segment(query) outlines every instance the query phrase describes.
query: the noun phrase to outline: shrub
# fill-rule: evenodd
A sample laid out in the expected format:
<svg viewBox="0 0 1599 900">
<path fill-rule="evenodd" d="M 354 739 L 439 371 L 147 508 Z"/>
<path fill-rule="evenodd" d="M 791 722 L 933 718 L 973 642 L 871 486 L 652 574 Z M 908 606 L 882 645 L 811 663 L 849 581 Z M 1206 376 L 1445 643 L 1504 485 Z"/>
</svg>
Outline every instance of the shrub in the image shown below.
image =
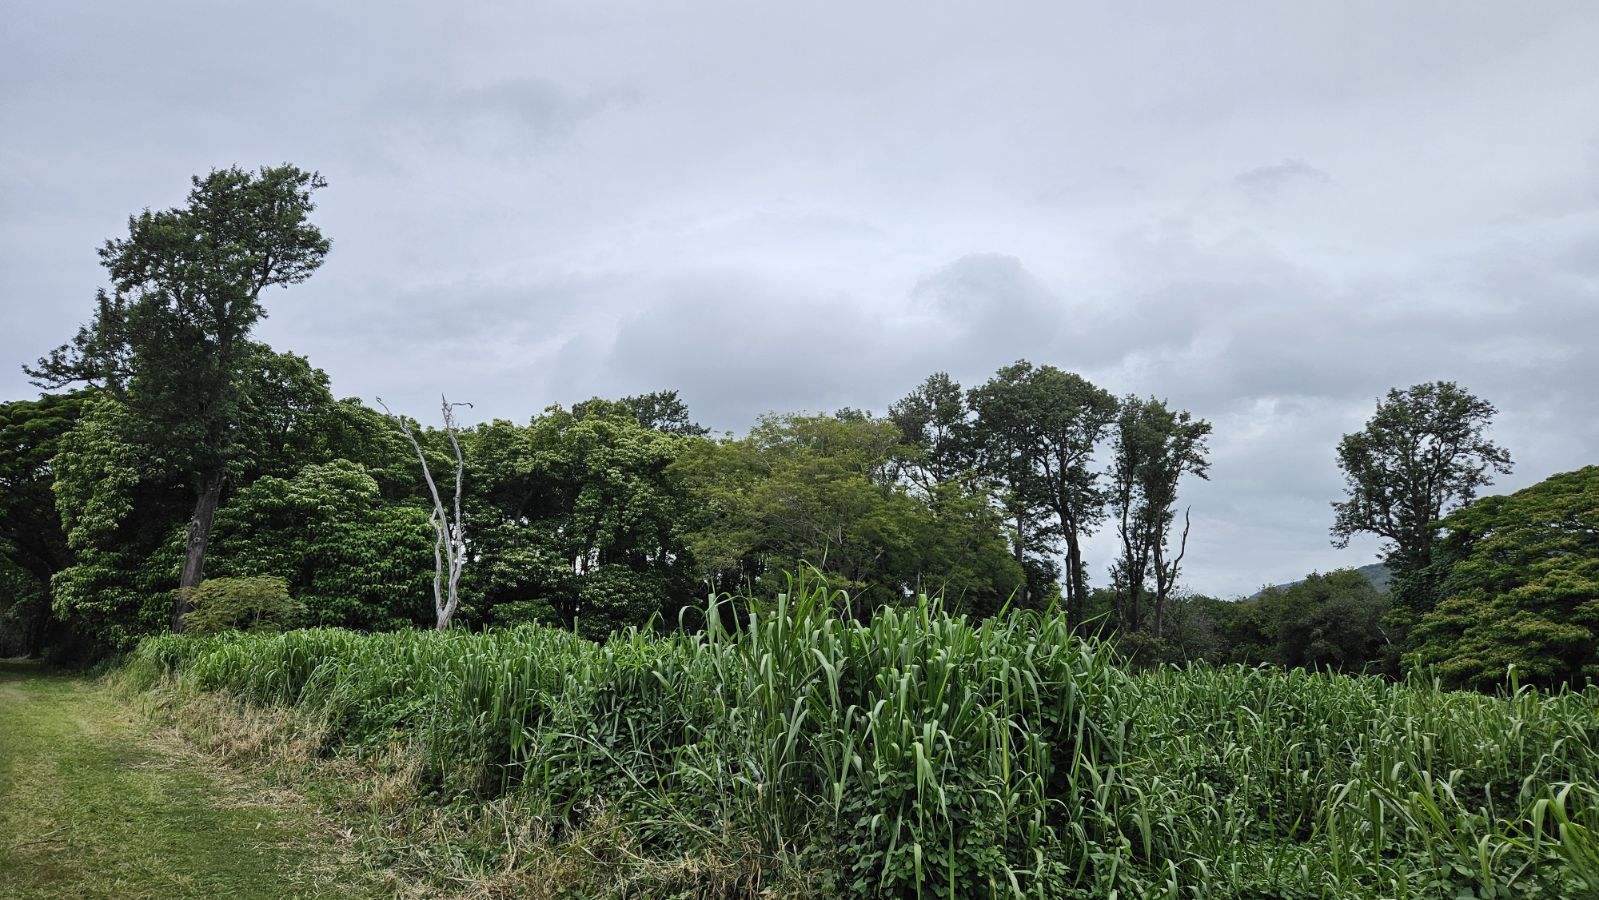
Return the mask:
<svg viewBox="0 0 1599 900">
<path fill-rule="evenodd" d="M 621 565 L 601 565 L 582 580 L 579 589 L 575 620 L 578 633 L 595 640 L 604 640 L 608 635 L 629 625 L 642 624 L 661 612 L 668 593 L 665 579 L 653 572 L 637 571 Z"/>
<path fill-rule="evenodd" d="M 305 606 L 289 596 L 285 579 L 278 577 L 262 576 L 206 579 L 199 586 L 187 590 L 191 611 L 184 616 L 184 629 L 192 634 L 205 635 L 230 630 L 259 631 L 278 631 L 301 623 L 305 616 Z"/>
</svg>

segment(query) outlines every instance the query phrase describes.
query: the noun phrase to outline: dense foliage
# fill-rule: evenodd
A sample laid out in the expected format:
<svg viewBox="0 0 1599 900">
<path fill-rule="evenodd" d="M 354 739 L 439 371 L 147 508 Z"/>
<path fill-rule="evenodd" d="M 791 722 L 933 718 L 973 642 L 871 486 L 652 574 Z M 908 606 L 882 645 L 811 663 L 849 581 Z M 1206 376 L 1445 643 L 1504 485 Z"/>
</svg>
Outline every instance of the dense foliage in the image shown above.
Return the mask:
<svg viewBox="0 0 1599 900">
<path fill-rule="evenodd" d="M 198 635 L 214 634 L 226 631 L 279 631 L 302 624 L 305 614 L 304 605 L 289 595 L 284 578 L 263 576 L 259 577 L 210 578 L 193 588 L 178 588 L 189 593 L 186 602 L 189 610 L 185 616 L 185 631 Z"/>
<path fill-rule="evenodd" d="M 1492 483 L 1493 475 L 1511 472 L 1510 452 L 1491 441 L 1486 433 L 1496 411 L 1493 405 L 1451 382 L 1438 381 L 1390 391 L 1361 430 L 1344 436 L 1338 446 L 1338 463 L 1346 482 L 1346 499 L 1335 503 L 1334 535 L 1343 544 L 1355 533 L 1371 533 L 1384 539 L 1388 564 L 1402 572 L 1428 564 L 1439 518 L 1452 509 L 1473 500 L 1481 488 Z"/>
<path fill-rule="evenodd" d="M 425 621 L 426 607 L 419 601 L 427 595 L 432 563 L 432 533 L 422 508 L 383 500 L 376 479 L 355 462 L 339 459 L 326 463 L 307 465 L 291 477 L 263 476 L 244 488 L 221 510 L 216 521 L 211 552 L 213 576 L 280 578 L 303 607 L 309 623 L 381 630 Z"/>
<path fill-rule="evenodd" d="M 1347 569 L 1312 574 L 1293 584 L 1269 587 L 1249 598 L 1230 602 L 1197 595 L 1174 598 L 1163 643 L 1142 649 L 1166 660 L 1197 660 L 1357 673 L 1394 674 L 1398 649 L 1391 641 L 1385 621 L 1391 610 L 1390 598 L 1358 570 Z"/>
<path fill-rule="evenodd" d="M 250 171 L 233 167 L 194 177 L 182 206 L 138 213 L 99 252 L 108 284 L 97 292 L 88 324 L 26 371 L 41 388 L 86 387 L 78 393 L 8 404 L 0 412 L 0 475 L 8 491 L 0 547 L 6 648 L 90 658 L 126 651 L 145 633 L 183 627 L 187 601 L 205 577 L 281 577 L 313 623 L 370 629 L 398 628 L 422 619 L 431 521 L 416 469 L 453 472 L 459 438 L 462 500 L 451 540 L 450 612 L 470 626 L 540 621 L 596 637 L 653 619 L 675 624 L 702 590 L 778 585 L 786 571 L 813 564 L 853 592 L 861 609 L 905 602 L 918 591 L 939 592 L 961 609 L 988 614 L 1011 602 L 1044 609 L 1063 593 L 1067 612 L 1080 622 L 1089 583 L 1080 545 L 1104 519 L 1107 497 L 1096 452 L 1127 404 L 1072 372 L 1019 360 L 970 392 L 936 374 L 882 418 L 857 410 L 767 417 L 742 439 L 713 439 L 673 389 L 552 407 L 525 423 L 498 421 L 440 432 L 378 415 L 355 400 L 334 401 L 321 370 L 252 339 L 268 290 L 303 283 L 319 269 L 333 245 L 312 219 L 322 176 L 287 164 Z M 1178 477 L 1204 472 L 1203 422 L 1174 411 L 1170 420 L 1195 429 L 1153 495 L 1141 470 L 1140 546 L 1165 549 Z M 1177 570 L 1157 559 L 1151 568 L 1157 631 Z M 1145 589 L 1145 573 L 1124 572 L 1117 582 L 1135 597 Z M 414 459 L 394 427 L 417 437 Z"/>
<path fill-rule="evenodd" d="M 1065 615 L 1022 612 L 978 621 L 948 615 L 927 601 L 855 621 L 826 587 L 801 587 L 770 602 L 740 601 L 745 614 L 697 633 L 624 633 L 597 644 L 539 625 L 484 633 L 411 631 L 373 636 L 334 630 L 214 637 L 168 636 L 144 642 L 134 664 L 144 681 L 171 674 L 193 689 L 225 692 L 251 705 L 290 707 L 328 725 L 324 746 L 348 755 L 402 740 L 422 755 L 422 781 L 443 803 L 496 801 L 497 815 L 557 822 L 553 840 L 580 833 L 600 815 L 633 850 L 603 873 L 613 891 L 707 893 L 711 867 L 696 858 L 734 859 L 738 893 L 762 891 L 783 870 L 803 873 L 785 892 L 819 895 L 1331 897 L 1573 897 L 1599 890 L 1599 691 L 1484 695 L 1440 692 L 1433 684 L 1246 668 L 1169 667 L 1136 674 L 1118 667 L 1107 645 L 1075 638 Z M 500 850 L 483 847 L 491 867 L 513 865 L 499 830 Z"/>
<path fill-rule="evenodd" d="M 1420 575 L 1424 589 L 1436 600 L 1426 608 L 1410 634 L 1412 663 L 1433 666 L 1451 685 L 1486 688 L 1502 681 L 1512 668 L 1523 683 L 1548 686 L 1599 679 L 1599 467 L 1592 466 L 1554 477 L 1507 496 L 1488 497 L 1445 518 L 1432 565 Z"/>
<path fill-rule="evenodd" d="M 969 389 L 935 372 L 879 416 L 849 408 L 829 414 L 767 414 L 745 436 L 712 436 L 673 389 L 550 407 L 522 422 L 498 420 L 442 431 L 335 398 L 321 369 L 251 338 L 268 290 L 311 278 L 332 246 L 311 219 L 321 176 L 288 165 L 197 176 L 182 207 L 138 213 L 100 252 L 108 280 L 82 330 L 27 370 L 41 386 L 88 388 L 0 405 L 0 650 L 85 662 L 130 650 L 146 634 L 183 628 L 185 605 L 203 578 L 281 578 L 311 625 L 385 631 L 426 623 L 436 535 L 420 470 L 455 473 L 457 440 L 462 454 L 461 540 L 445 545 L 464 566 L 453 622 L 471 628 L 539 622 L 598 639 L 629 625 L 705 627 L 698 601 L 706 592 L 775 593 L 790 573 L 812 565 L 849 594 L 855 616 L 931 593 L 960 614 L 1063 608 L 1076 633 L 1111 633 L 1140 661 L 1207 659 L 1399 674 L 1401 665 L 1439 664 L 1451 684 L 1490 687 L 1514 665 L 1531 684 L 1577 683 L 1595 673 L 1591 521 L 1567 489 L 1471 502 L 1511 460 L 1487 435 L 1495 407 L 1448 381 L 1389 391 L 1363 429 L 1343 437 L 1336 455 L 1348 492 L 1335 506 L 1334 539 L 1369 531 L 1382 537 L 1397 584 L 1391 601 L 1336 573 L 1232 605 L 1189 595 L 1181 584 L 1191 519 L 1179 496 L 1185 484 L 1208 476 L 1211 423 L 1155 397 L 1117 397 L 1078 374 L 1018 359 Z M 1082 547 L 1100 531 L 1114 531 L 1115 559 L 1104 573 L 1089 572 Z"/>
<path fill-rule="evenodd" d="M 54 461 L 62 446 L 62 438 L 72 429 L 82 411 L 84 397 L 78 394 L 46 395 L 35 401 L 0 402 L 0 656 L 26 654 L 47 646 L 58 646 L 68 642 L 64 624 L 50 614 L 50 577 L 69 562 L 69 549 L 53 497 Z"/>
<path fill-rule="evenodd" d="M 832 416 L 771 416 L 762 420 L 745 440 L 694 444 L 674 468 L 694 502 L 688 510 L 687 541 L 703 577 L 718 589 L 754 583 L 769 591 L 781 587 L 787 574 L 808 561 L 856 593 L 861 609 L 901 602 L 919 589 L 940 592 L 963 609 L 996 610 L 1016 589 L 1022 576 L 1010 556 L 998 517 L 982 496 L 960 482 L 947 482 L 919 492 L 897 475 L 906 448 L 895 424 L 849 410 Z"/>
<path fill-rule="evenodd" d="M 27 369 L 41 388 L 87 383 L 114 396 L 129 410 L 120 427 L 146 452 L 159 457 L 168 474 L 187 485 L 191 504 L 179 581 L 183 588 L 200 583 L 213 518 L 228 480 L 252 448 L 249 408 L 259 366 L 260 345 L 249 340 L 254 327 L 267 314 L 260 300 L 265 289 L 302 283 L 320 267 L 331 245 L 310 220 L 314 192 L 326 185 L 320 175 L 284 165 L 248 172 L 236 167 L 194 177 L 184 206 L 129 216 L 127 236 L 108 240 L 98 252 L 112 288 L 98 291 L 94 318 L 71 339 Z M 187 592 L 172 592 L 171 625 L 180 627 Z"/>
</svg>

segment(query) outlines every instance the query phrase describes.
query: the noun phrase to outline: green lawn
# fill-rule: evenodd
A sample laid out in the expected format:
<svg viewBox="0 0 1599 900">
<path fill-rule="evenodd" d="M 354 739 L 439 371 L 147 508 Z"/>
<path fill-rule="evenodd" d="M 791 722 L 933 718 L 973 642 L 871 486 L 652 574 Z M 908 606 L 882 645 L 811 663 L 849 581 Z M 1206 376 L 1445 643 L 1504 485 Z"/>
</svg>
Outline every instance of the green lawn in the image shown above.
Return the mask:
<svg viewBox="0 0 1599 900">
<path fill-rule="evenodd" d="M 258 898 L 345 896 L 364 892 L 342 881 L 331 853 L 306 815 L 252 796 L 201 759 L 171 752 L 137 713 L 107 689 L 85 679 L 48 674 L 29 664 L 0 661 L 0 898 L 85 897 L 223 897 Z"/>
</svg>

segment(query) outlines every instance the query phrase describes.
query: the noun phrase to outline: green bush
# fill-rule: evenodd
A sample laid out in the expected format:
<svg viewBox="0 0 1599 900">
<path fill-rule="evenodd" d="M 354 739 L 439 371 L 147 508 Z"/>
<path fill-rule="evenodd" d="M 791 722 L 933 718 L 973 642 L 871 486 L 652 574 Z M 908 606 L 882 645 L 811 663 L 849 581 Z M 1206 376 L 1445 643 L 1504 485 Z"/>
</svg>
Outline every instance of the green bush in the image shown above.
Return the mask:
<svg viewBox="0 0 1599 900">
<path fill-rule="evenodd" d="M 218 512 L 207 569 L 221 576 L 289 575 L 291 592 L 308 605 L 309 624 L 380 630 L 432 623 L 433 532 L 423 508 L 384 501 L 377 480 L 363 466 L 345 459 L 304 467 L 290 478 L 262 477 L 241 490 Z"/>
<path fill-rule="evenodd" d="M 191 609 L 183 618 L 185 631 L 198 635 L 208 635 L 230 630 L 257 631 L 278 631 L 303 623 L 305 616 L 305 606 L 289 596 L 285 579 L 277 576 L 206 579 L 199 586 L 187 590 L 187 599 Z"/>
<path fill-rule="evenodd" d="M 621 565 L 602 565 L 587 575 L 580 584 L 575 619 L 577 632 L 594 640 L 603 640 L 611 633 L 631 625 L 641 624 L 660 614 L 668 594 L 666 580 L 656 573 L 636 570 Z"/>
</svg>

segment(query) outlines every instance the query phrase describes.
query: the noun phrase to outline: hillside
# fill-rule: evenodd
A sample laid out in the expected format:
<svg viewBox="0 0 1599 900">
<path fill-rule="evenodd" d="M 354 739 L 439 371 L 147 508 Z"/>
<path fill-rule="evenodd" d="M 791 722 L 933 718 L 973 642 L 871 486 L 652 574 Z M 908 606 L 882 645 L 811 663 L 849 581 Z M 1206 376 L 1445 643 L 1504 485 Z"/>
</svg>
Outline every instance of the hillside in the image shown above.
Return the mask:
<svg viewBox="0 0 1599 900">
<path fill-rule="evenodd" d="M 1386 592 L 1392 580 L 1392 574 L 1388 567 L 1382 563 L 1378 562 L 1359 567 L 1355 569 L 1371 583 L 1373 587 L 1380 591 Z M 1263 587 L 1249 598 L 1252 599 L 1269 590 L 1285 588 L 1302 583 L 1303 579 Z"/>
</svg>

